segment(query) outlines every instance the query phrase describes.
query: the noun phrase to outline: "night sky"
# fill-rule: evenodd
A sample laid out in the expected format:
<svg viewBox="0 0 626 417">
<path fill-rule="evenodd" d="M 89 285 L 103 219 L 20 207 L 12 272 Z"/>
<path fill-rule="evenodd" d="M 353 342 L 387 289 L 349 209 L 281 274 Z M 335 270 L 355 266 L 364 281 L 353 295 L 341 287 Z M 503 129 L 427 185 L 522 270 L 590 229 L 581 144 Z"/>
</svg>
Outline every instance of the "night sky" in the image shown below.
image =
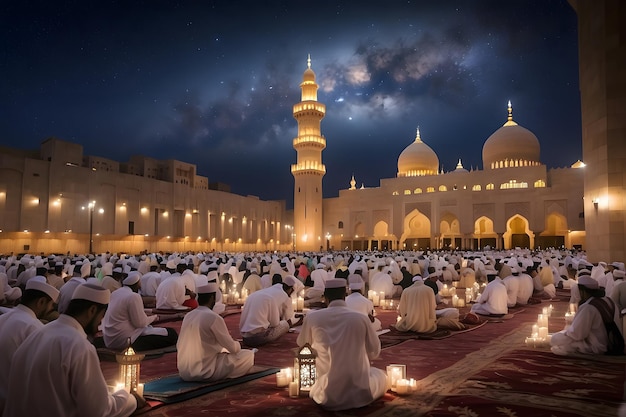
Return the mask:
<svg viewBox="0 0 626 417">
<path fill-rule="evenodd" d="M 482 143 L 507 120 L 507 100 L 512 100 L 514 121 L 535 133 L 541 143 L 541 159 L 549 168 L 569 166 L 582 157 L 576 14 L 565 0 L 524 0 L 306 1 L 293 0 L 252 2 L 230 1 L 5 1 L 0 7 L 0 145 L 37 150 L 41 142 L 51 136 L 84 145 L 84 153 L 124 162 L 136 154 L 195 163 L 199 174 L 230 185 L 234 193 L 283 200 L 292 208 L 293 180 L 289 167 L 297 158 L 291 142 L 298 132 L 291 106 L 300 101 L 300 84 L 309 53 L 319 86 L 318 98 L 328 109 L 321 126 L 328 145 L 322 156 L 328 170 L 323 183 L 325 197 L 337 196 L 354 174 L 358 186 L 377 187 L 380 179 L 396 177 L 398 155 L 413 141 L 419 125 L 422 140 L 438 154 L 443 171 L 453 170 L 461 157 L 465 168 L 482 168 Z"/>
</svg>

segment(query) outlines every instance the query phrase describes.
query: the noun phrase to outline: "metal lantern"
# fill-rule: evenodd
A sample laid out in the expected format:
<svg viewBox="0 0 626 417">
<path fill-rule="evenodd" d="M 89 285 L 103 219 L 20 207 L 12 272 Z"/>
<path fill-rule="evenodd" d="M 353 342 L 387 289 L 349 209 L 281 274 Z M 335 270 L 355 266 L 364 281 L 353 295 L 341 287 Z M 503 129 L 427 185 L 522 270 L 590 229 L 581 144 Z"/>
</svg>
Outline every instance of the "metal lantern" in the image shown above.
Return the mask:
<svg viewBox="0 0 626 417">
<path fill-rule="evenodd" d="M 120 383 L 124 383 L 124 388 L 129 392 L 136 392 L 139 384 L 140 368 L 140 362 L 144 359 L 145 355 L 143 354 L 136 354 L 129 343 L 128 348 L 121 353 L 116 355 L 116 360 L 120 366 Z"/>
<path fill-rule="evenodd" d="M 397 386 L 397 382 L 402 379 L 406 379 L 406 365 L 400 364 L 391 364 L 386 367 L 387 373 L 387 382 L 388 388 L 392 390 L 392 391 L 396 391 Z"/>
<path fill-rule="evenodd" d="M 297 351 L 294 361 L 294 366 L 295 382 L 297 382 L 300 394 L 303 392 L 308 393 L 316 380 L 316 366 L 315 362 L 316 354 L 315 350 L 307 343 Z"/>
</svg>

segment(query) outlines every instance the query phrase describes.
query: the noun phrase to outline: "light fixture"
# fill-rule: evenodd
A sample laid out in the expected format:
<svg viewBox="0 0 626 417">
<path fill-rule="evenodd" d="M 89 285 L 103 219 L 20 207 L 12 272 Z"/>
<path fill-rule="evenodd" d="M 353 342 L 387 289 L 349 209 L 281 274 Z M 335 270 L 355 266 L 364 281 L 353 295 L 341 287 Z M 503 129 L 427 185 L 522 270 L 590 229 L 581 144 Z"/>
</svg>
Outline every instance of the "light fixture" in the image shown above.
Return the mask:
<svg viewBox="0 0 626 417">
<path fill-rule="evenodd" d="M 598 210 L 599 203 L 599 199 L 597 198 L 593 198 L 592 201 L 593 205 L 595 210 Z"/>
<path fill-rule="evenodd" d="M 294 378 L 298 385 L 298 390 L 299 394 L 306 393 L 307 395 L 316 380 L 316 367 L 315 358 L 317 357 L 315 350 L 307 343 L 298 350 L 294 360 Z"/>
<path fill-rule="evenodd" d="M 397 382 L 402 379 L 406 379 L 406 365 L 400 364 L 391 364 L 386 367 L 387 375 L 387 385 L 392 391 L 396 391 Z"/>
<path fill-rule="evenodd" d="M 136 354 L 132 347 L 130 345 L 130 338 L 129 340 L 129 344 L 126 350 L 125 350 L 120 354 L 116 354 L 116 360 L 119 365 L 120 373 L 120 379 L 119 383 L 123 385 L 124 389 L 129 393 L 136 392 L 142 396 L 144 392 L 139 392 L 140 380 L 139 381 L 140 373 L 140 362 L 144 359 L 145 355 L 143 354 Z"/>
</svg>

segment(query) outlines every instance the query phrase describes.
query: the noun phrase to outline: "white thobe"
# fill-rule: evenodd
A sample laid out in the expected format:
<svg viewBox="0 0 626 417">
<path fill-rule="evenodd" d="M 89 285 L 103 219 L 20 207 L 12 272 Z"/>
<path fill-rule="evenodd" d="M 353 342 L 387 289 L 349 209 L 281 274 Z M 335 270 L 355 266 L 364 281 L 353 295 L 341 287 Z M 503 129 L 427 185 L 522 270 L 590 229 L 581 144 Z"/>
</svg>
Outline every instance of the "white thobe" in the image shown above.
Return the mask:
<svg viewBox="0 0 626 417">
<path fill-rule="evenodd" d="M 141 287 L 140 291 L 143 296 L 152 296 L 152 297 L 156 296 L 156 290 L 158 287 L 161 277 L 159 273 L 155 271 L 151 271 L 141 276 L 140 281 L 141 279 Z"/>
<path fill-rule="evenodd" d="M 436 303 L 434 291 L 430 287 L 425 285 L 422 281 L 416 281 L 402 292 L 399 305 L 399 314 L 401 318 L 394 326 L 400 331 L 413 331 L 423 333 L 427 333 L 434 332 L 437 328 L 437 320 L 435 312 L 436 308 Z"/>
<path fill-rule="evenodd" d="M 507 307 L 513 307 L 516 305 L 519 291 L 519 281 L 517 277 L 513 275 L 510 275 L 501 280 L 506 288 L 507 294 Z"/>
<path fill-rule="evenodd" d="M 205 306 L 199 306 L 184 317 L 177 344 L 177 365 L 181 378 L 186 381 L 207 380 L 216 380 L 228 378 L 235 378 L 246 374 L 254 364 L 254 352 L 250 350 L 242 350 L 240 344 L 232 338 L 222 317 Z"/>
<path fill-rule="evenodd" d="M 384 272 L 379 272 L 371 277 L 369 285 L 369 289 L 379 293 L 384 292 L 386 297 L 391 297 L 394 293 L 394 284 L 392 279 L 390 275 Z"/>
<path fill-rule="evenodd" d="M 383 395 L 387 389 L 385 372 L 379 369 L 370 367 L 370 361 L 378 357 L 381 347 L 380 342 L 367 317 L 347 307 L 344 300 L 333 300 L 326 309 L 311 311 L 304 320 L 301 332 L 296 340 L 299 347 L 308 342 L 317 353 L 316 364 L 317 378 L 309 394 L 315 402 L 330 410 L 343 410 L 365 406 Z"/>
<path fill-rule="evenodd" d="M 156 307 L 159 309 L 177 309 L 181 310 L 188 308 L 183 305 L 185 301 L 185 284 L 179 275 L 173 275 L 160 283 L 155 294 L 156 298 Z"/>
<path fill-rule="evenodd" d="M 500 278 L 496 277 L 494 280 L 488 283 L 480 297 L 478 302 L 472 306 L 471 311 L 472 312 L 485 315 L 496 314 L 507 314 L 508 310 L 507 303 L 508 299 L 506 287 L 505 287 Z"/>
<path fill-rule="evenodd" d="M 377 331 L 381 330 L 382 326 L 379 319 L 375 318 L 373 322 L 369 319 L 369 315 L 373 316 L 374 312 L 373 302 L 358 292 L 354 292 L 349 295 L 345 298 L 346 305 L 353 310 L 361 313 L 368 317 L 368 319 L 374 330 Z"/>
<path fill-rule="evenodd" d="M 4 273 L 0 273 L 0 304 L 5 301 L 5 300 L 9 302 L 13 302 L 21 297 L 22 293 L 21 289 L 18 287 L 11 287 L 8 283 L 8 276 Z"/>
<path fill-rule="evenodd" d="M 123 389 L 110 394 L 102 373 L 95 347 L 87 340 L 87 336 L 81 326 L 74 318 L 61 314 L 59 318 L 31 334 L 22 344 L 15 353 L 9 378 L 11 382 L 8 392 L 8 399 L 3 417 L 41 416 L 52 417 L 114 417 L 131 415 L 138 405 L 134 397 Z"/>
<path fill-rule="evenodd" d="M 9 384 L 9 372 L 13 356 L 16 350 L 29 335 L 36 330 L 44 326 L 31 309 L 21 304 L 19 304 L 8 313 L 0 315 L 0 352 L 3 352 L 0 356 L 0 416 L 6 402 L 7 395 Z"/>
<path fill-rule="evenodd" d="M 528 300 L 532 297 L 534 289 L 532 277 L 528 274 L 522 273 L 517 278 L 519 282 L 518 287 L 517 299 L 517 303 L 524 305 L 528 304 Z"/>
<path fill-rule="evenodd" d="M 589 303 L 591 298 L 579 306 L 571 325 L 568 328 L 552 335 L 550 344 L 552 352 L 559 355 L 566 355 L 574 353 L 591 354 L 604 354 L 607 350 L 608 339 L 604 323 L 601 315 L 598 309 Z M 613 318 L 621 333 L 622 331 L 622 323 L 619 310 L 614 307 L 614 314 Z M 603 300 L 611 305 L 615 304 L 608 298 L 604 297 Z"/>
<path fill-rule="evenodd" d="M 282 283 L 279 283 L 265 289 L 257 291 L 249 295 L 243 307 L 240 319 L 240 333 L 252 333 L 278 326 L 281 320 L 288 320 L 294 317 L 291 299 L 283 289 Z"/>
<path fill-rule="evenodd" d="M 128 346 L 128 339 L 130 338 L 131 344 L 143 333 L 151 329 L 150 324 L 158 317 L 155 315 L 148 317 L 145 312 L 142 299 L 140 295 L 132 291 L 130 287 L 125 286 L 112 293 L 106 313 L 102 322 L 103 326 L 103 336 L 105 344 L 109 349 L 122 350 Z M 164 328 L 164 336 L 168 334 Z"/>
<path fill-rule="evenodd" d="M 617 305 L 620 311 L 626 308 L 626 281 L 619 280 L 616 281 L 612 291 L 609 295 Z"/>
</svg>

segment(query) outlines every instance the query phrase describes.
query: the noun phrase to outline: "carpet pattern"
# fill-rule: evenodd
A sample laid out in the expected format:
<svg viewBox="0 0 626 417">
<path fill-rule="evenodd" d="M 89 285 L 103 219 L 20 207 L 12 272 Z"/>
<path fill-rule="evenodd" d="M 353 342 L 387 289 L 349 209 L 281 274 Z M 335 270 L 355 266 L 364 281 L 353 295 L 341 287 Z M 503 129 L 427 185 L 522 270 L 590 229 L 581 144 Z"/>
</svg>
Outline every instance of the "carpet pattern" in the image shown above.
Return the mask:
<svg viewBox="0 0 626 417">
<path fill-rule="evenodd" d="M 479 328 L 486 324 L 488 320 L 484 320 L 479 323 L 474 325 L 465 324 L 466 329 L 460 330 L 439 329 L 430 333 L 421 333 L 409 331 L 405 332 L 398 331 L 392 324 L 389 328 L 389 332 L 380 335 L 379 338 L 381 342 L 381 348 L 385 349 L 403 342 L 407 340 L 440 340 L 471 331 Z"/>
</svg>

